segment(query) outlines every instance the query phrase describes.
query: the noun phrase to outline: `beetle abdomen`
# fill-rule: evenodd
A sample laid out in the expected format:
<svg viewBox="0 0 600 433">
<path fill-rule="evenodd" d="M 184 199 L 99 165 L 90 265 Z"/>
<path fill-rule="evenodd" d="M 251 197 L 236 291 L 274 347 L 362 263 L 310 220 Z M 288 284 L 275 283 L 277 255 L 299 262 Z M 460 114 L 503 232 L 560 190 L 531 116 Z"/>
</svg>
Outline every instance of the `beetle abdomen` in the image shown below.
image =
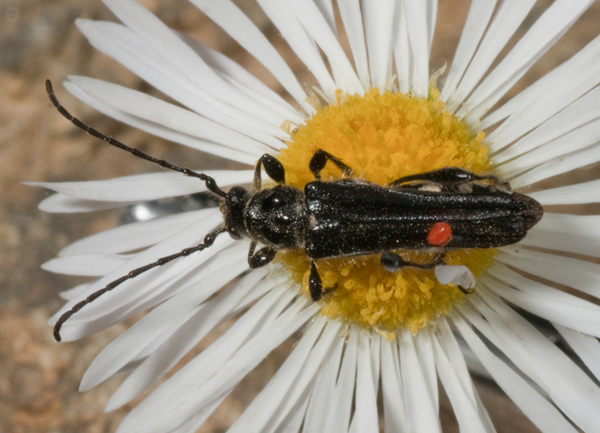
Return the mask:
<svg viewBox="0 0 600 433">
<path fill-rule="evenodd" d="M 310 220 L 307 230 L 305 247 L 308 256 L 314 259 L 338 256 L 369 254 L 397 249 L 422 249 L 441 245 L 432 244 L 430 235 L 436 223 L 445 222 L 452 232 L 442 246 L 446 249 L 467 248 L 489 248 L 516 243 L 524 237 L 527 231 L 541 218 L 542 208 L 536 201 L 518 193 L 494 192 L 468 193 L 464 194 L 423 191 L 403 188 L 395 189 L 352 180 L 343 180 L 335 182 L 311 182 L 305 186 L 306 205 Z"/>
</svg>

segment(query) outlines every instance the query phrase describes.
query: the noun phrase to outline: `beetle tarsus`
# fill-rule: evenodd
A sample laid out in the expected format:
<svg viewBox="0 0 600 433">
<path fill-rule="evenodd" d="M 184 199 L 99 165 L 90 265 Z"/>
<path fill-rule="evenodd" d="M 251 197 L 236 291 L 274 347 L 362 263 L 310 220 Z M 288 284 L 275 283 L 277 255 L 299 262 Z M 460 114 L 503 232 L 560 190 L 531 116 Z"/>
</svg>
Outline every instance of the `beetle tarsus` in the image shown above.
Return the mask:
<svg viewBox="0 0 600 433">
<path fill-rule="evenodd" d="M 353 169 L 348 166 L 344 163 L 338 158 L 319 148 L 313 155 L 309 163 L 309 168 L 317 180 L 321 180 L 321 172 L 324 168 L 328 160 L 335 164 L 346 176 L 351 176 L 353 173 Z"/>
<path fill-rule="evenodd" d="M 248 253 L 248 263 L 250 268 L 253 269 L 262 267 L 270 263 L 274 258 L 276 254 L 276 250 L 270 247 L 264 247 L 260 249 L 255 253 L 254 251 L 256 247 L 257 243 L 252 241 Z"/>
<path fill-rule="evenodd" d="M 256 192 L 260 191 L 261 187 L 261 167 L 264 167 L 265 171 L 269 177 L 278 183 L 285 183 L 285 170 L 283 166 L 276 158 L 269 154 L 263 154 L 256 164 L 253 183 L 253 191 Z"/>
<path fill-rule="evenodd" d="M 467 288 L 463 286 L 459 285 L 458 284 L 458 288 L 462 291 L 461 292 L 466 295 L 472 294 L 475 290 L 475 288 L 473 287 Z"/>
<path fill-rule="evenodd" d="M 316 302 L 322 299 L 326 295 L 332 292 L 337 288 L 337 284 L 331 287 L 323 288 L 322 281 L 319 274 L 314 261 L 312 261 L 311 266 L 308 284 L 309 291 L 312 301 Z"/>
</svg>

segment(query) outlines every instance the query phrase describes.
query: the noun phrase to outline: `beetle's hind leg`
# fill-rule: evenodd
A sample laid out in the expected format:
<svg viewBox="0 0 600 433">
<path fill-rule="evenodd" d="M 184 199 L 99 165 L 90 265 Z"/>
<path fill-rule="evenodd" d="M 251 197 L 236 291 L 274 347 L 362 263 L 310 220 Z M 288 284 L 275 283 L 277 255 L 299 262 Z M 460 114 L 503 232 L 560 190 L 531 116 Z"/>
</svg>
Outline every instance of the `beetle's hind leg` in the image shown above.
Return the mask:
<svg viewBox="0 0 600 433">
<path fill-rule="evenodd" d="M 394 272 L 403 267 L 413 267 L 421 269 L 430 269 L 434 267 L 444 263 L 444 254 L 442 253 L 438 254 L 433 260 L 428 263 L 422 264 L 410 262 L 405 261 L 401 256 L 395 253 L 387 252 L 382 255 L 380 260 L 383 268 L 390 272 Z"/>
<path fill-rule="evenodd" d="M 508 182 L 500 179 L 492 175 L 478 175 L 469 171 L 456 167 L 448 167 L 440 169 L 418 174 L 401 177 L 387 185 L 394 188 L 407 188 L 420 189 L 420 186 L 427 187 L 428 184 L 437 185 L 440 191 L 463 192 L 461 189 L 470 188 L 477 184 L 480 188 L 487 189 L 494 188 L 498 190 L 510 191 L 510 186 Z M 482 185 L 482 181 L 486 181 L 486 185 Z"/>
<path fill-rule="evenodd" d="M 309 163 L 309 168 L 317 180 L 321 180 L 321 172 L 325 166 L 328 160 L 335 164 L 346 176 L 351 176 L 353 173 L 353 169 L 348 166 L 336 157 L 321 149 L 318 149 L 313 155 Z"/>
</svg>

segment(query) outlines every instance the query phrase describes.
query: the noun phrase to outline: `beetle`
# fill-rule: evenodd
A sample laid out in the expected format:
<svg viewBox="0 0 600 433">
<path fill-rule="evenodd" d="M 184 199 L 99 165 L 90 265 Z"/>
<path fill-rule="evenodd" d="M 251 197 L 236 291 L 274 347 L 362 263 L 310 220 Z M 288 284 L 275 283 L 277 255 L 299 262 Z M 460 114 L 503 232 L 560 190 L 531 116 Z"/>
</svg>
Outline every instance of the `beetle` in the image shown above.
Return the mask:
<svg viewBox="0 0 600 433">
<path fill-rule="evenodd" d="M 308 167 L 315 178 L 301 189 L 285 184 L 285 167 L 274 157 L 266 153 L 260 157 L 255 167 L 253 183 L 250 189 L 243 186 L 233 186 L 228 192 L 222 191 L 212 177 L 155 158 L 99 132 L 72 116 L 57 100 L 49 80 L 46 87 L 49 98 L 58 111 L 80 129 L 110 144 L 163 167 L 204 181 L 208 190 L 219 197 L 224 223 L 207 234 L 201 243 L 134 270 L 95 292 L 63 314 L 55 324 L 54 337 L 60 342 L 60 329 L 68 319 L 86 305 L 124 282 L 150 269 L 210 247 L 221 233 L 228 233 L 233 239 L 249 239 L 248 263 L 250 268 L 259 268 L 271 262 L 279 251 L 302 248 L 311 261 L 308 287 L 312 301 L 318 301 L 333 288 L 324 288 L 316 266 L 316 260 L 334 257 L 380 254 L 381 265 L 390 272 L 406 267 L 429 269 L 444 263 L 445 252 L 457 249 L 490 248 L 513 244 L 524 238 L 528 230 L 542 218 L 543 208 L 537 201 L 525 195 L 511 191 L 509 183 L 491 175 L 479 175 L 457 167 L 447 167 L 432 171 L 402 177 L 384 186 L 352 177 L 354 170 L 337 157 L 321 149 L 315 150 Z M 395 250 L 415 250 L 437 253 L 430 262 L 424 264 L 405 261 Z M 328 182 L 321 180 L 321 172 L 329 161 L 344 173 L 344 179 Z M 261 176 L 262 168 L 277 185 L 263 189 Z M 258 244 L 264 245 L 256 252 Z"/>
</svg>

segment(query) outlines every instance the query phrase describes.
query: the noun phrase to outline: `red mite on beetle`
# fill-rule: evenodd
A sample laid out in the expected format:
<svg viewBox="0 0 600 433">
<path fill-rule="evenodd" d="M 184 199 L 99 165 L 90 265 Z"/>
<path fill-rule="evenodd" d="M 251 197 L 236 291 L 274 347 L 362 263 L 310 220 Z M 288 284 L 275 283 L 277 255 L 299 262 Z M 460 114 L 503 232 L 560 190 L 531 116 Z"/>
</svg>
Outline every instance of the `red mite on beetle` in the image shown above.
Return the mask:
<svg viewBox="0 0 600 433">
<path fill-rule="evenodd" d="M 250 239 L 248 262 L 250 268 L 262 267 L 271 262 L 279 251 L 302 248 L 311 261 L 309 280 L 309 291 L 312 301 L 318 301 L 333 288 L 324 288 L 315 264 L 316 260 L 333 257 L 381 254 L 380 264 L 391 273 L 405 267 L 428 269 L 444 264 L 445 252 L 458 249 L 491 248 L 513 244 L 524 238 L 526 234 L 543 216 L 543 208 L 537 201 L 525 195 L 511 191 L 509 183 L 491 175 L 479 175 L 457 167 L 451 167 L 403 177 L 383 186 L 351 177 L 354 171 L 337 157 L 319 148 L 313 155 L 308 166 L 316 180 L 306 184 L 303 190 L 285 184 L 285 168 L 275 157 L 265 153 L 257 162 L 252 187 L 234 186 L 227 193 L 220 189 L 213 178 L 153 157 L 101 133 L 72 116 L 58 101 L 48 79 L 46 88 L 49 98 L 60 114 L 91 135 L 136 156 L 166 168 L 204 181 L 208 190 L 219 197 L 224 223 L 207 234 L 202 243 L 165 257 L 132 271 L 95 292 L 63 314 L 54 325 L 54 338 L 60 342 L 60 328 L 71 316 L 96 299 L 124 282 L 150 269 L 210 247 L 219 235 L 226 232 L 234 239 Z M 415 250 L 438 253 L 429 263 L 421 264 L 406 261 L 393 250 Z M 329 161 L 345 174 L 345 179 L 329 182 L 321 181 L 321 172 Z M 261 168 L 277 185 L 271 188 L 261 189 Z M 259 243 L 265 246 L 255 252 Z"/>
</svg>

